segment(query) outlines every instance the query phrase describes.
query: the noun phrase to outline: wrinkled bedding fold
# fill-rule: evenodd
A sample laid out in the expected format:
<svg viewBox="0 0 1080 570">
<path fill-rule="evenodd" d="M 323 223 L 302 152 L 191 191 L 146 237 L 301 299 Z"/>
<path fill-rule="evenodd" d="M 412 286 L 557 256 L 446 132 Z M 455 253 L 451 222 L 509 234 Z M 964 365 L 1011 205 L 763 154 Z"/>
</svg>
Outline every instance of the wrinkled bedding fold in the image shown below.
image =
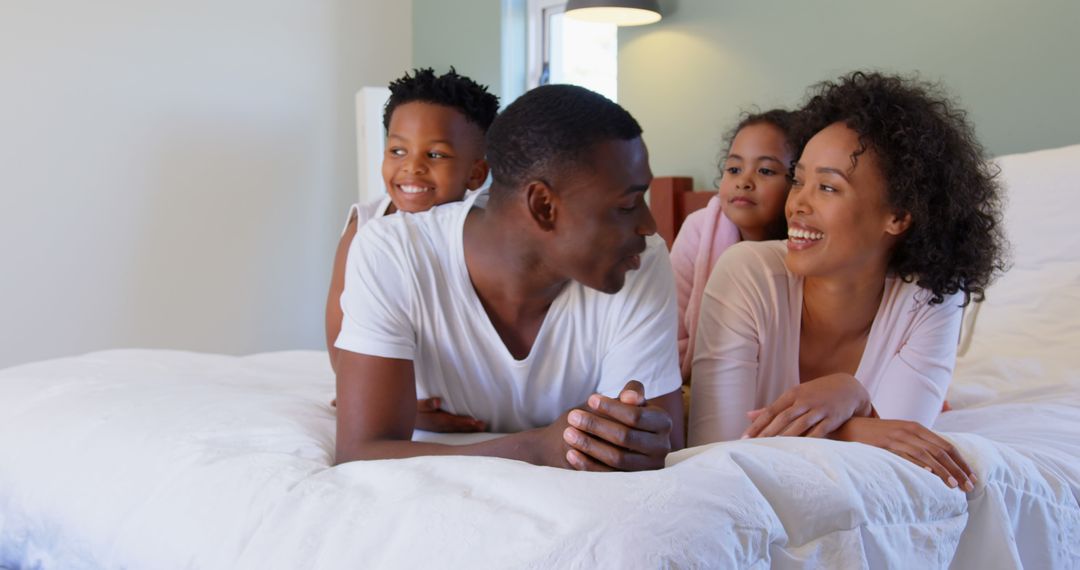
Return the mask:
<svg viewBox="0 0 1080 570">
<path fill-rule="evenodd" d="M 1080 566 L 1080 392 L 1073 384 L 1044 385 L 1032 390 L 1003 393 L 971 387 L 978 403 L 943 415 L 935 427 L 956 443 L 981 480 L 972 494 L 948 489 L 936 477 L 888 452 L 858 444 L 791 438 L 738 441 L 694 448 L 672 454 L 664 471 L 627 474 L 577 473 L 493 458 L 435 457 L 353 463 L 331 468 L 334 425 L 332 377 L 323 352 L 284 352 L 238 357 L 170 351 L 123 350 L 36 363 L 0 371 L 0 568 L 200 568 L 493 567 L 952 568 Z"/>
</svg>

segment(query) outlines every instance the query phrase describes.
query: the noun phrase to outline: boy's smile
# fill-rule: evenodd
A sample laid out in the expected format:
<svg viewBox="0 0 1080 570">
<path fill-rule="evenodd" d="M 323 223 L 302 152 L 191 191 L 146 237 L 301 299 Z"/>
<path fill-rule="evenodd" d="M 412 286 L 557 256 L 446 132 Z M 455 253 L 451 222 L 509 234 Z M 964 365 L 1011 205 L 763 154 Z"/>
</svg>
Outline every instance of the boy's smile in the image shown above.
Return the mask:
<svg viewBox="0 0 1080 570">
<path fill-rule="evenodd" d="M 418 194 L 423 192 L 432 191 L 435 189 L 432 187 L 427 187 L 419 186 L 408 184 L 398 184 L 397 188 L 401 191 L 407 194 Z"/>
</svg>

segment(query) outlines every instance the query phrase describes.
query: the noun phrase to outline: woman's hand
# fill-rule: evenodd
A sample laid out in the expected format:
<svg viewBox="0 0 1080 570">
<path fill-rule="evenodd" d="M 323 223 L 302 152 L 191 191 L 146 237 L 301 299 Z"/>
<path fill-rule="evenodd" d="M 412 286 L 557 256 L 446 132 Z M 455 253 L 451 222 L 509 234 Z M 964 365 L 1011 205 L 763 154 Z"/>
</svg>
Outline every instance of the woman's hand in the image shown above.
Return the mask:
<svg viewBox="0 0 1080 570">
<path fill-rule="evenodd" d="M 747 412 L 752 422 L 742 438 L 781 436 L 797 436 L 824 437 L 837 429 L 847 420 L 856 416 L 870 416 L 872 409 L 869 395 L 858 380 L 849 374 L 831 374 L 798 385 L 788 390 L 767 407 Z"/>
<path fill-rule="evenodd" d="M 937 475 L 951 488 L 959 487 L 969 492 L 973 490 L 976 478 L 973 472 L 952 444 L 917 422 L 856 417 L 850 419 L 838 430 L 829 436 L 834 439 L 871 445 L 887 450 Z"/>
</svg>

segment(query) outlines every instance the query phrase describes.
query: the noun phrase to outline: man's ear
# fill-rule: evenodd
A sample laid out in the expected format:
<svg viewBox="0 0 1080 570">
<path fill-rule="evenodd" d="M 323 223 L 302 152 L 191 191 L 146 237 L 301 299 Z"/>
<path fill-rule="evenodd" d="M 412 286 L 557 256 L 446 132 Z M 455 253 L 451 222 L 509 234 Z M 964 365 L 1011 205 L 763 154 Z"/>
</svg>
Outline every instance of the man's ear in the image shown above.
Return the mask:
<svg viewBox="0 0 1080 570">
<path fill-rule="evenodd" d="M 905 212 L 894 212 L 891 217 L 887 222 L 886 229 L 886 233 L 895 236 L 900 236 L 908 230 L 912 221 L 910 212 L 903 211 Z"/>
<path fill-rule="evenodd" d="M 557 199 L 551 187 L 544 181 L 536 180 L 528 183 L 523 191 L 530 216 L 542 231 L 550 232 L 554 230 L 557 213 L 556 203 Z"/>
<path fill-rule="evenodd" d="M 466 182 L 466 188 L 469 190 L 475 190 L 481 187 L 486 180 L 490 170 L 488 163 L 483 159 L 477 159 L 473 164 L 470 171 L 469 176 Z"/>
</svg>

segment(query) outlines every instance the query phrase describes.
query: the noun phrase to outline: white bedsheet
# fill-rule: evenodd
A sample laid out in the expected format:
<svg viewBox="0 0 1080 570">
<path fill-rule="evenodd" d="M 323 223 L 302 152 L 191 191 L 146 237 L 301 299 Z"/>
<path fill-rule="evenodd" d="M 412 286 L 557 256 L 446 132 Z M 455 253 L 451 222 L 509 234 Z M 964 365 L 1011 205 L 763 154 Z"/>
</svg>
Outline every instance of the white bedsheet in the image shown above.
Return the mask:
<svg viewBox="0 0 1080 570">
<path fill-rule="evenodd" d="M 240 568 L 501 567 L 937 568 L 1080 567 L 1080 389 L 1064 383 L 1000 396 L 971 385 L 981 403 L 944 415 L 937 426 L 957 443 L 982 480 L 972 494 L 948 489 L 936 477 L 884 451 L 856 444 L 784 438 L 718 444 L 674 453 L 663 471 L 633 474 L 576 473 L 492 458 L 435 457 L 329 466 L 333 445 L 332 383 L 324 352 L 287 352 L 238 357 L 167 351 L 111 351 L 0 370 L 0 568 Z"/>
</svg>

